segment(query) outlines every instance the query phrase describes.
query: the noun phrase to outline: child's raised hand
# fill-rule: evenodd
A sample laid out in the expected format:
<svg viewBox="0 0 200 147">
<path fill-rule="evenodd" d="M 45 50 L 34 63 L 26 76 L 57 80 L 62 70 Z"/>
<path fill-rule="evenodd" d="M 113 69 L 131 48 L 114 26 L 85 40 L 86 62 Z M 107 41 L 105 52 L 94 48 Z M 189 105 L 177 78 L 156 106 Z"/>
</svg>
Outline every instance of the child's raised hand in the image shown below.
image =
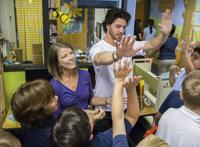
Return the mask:
<svg viewBox="0 0 200 147">
<path fill-rule="evenodd" d="M 190 44 L 189 36 L 187 36 L 184 40 L 183 39 L 181 44 L 182 44 L 183 53 L 185 53 L 185 55 L 189 55 L 190 56 L 193 51 L 193 47 L 191 43 Z"/>
<path fill-rule="evenodd" d="M 93 117 L 95 121 L 97 121 L 103 119 L 105 115 L 105 113 L 104 109 L 102 109 L 99 105 L 98 108 L 94 110 Z"/>
<path fill-rule="evenodd" d="M 113 64 L 113 69 L 116 80 L 117 79 L 124 81 L 125 79 L 131 71 L 132 69 L 132 67 L 130 65 L 130 61 L 126 60 L 127 59 L 123 60 L 124 59 L 120 60 L 117 62 Z"/>
<path fill-rule="evenodd" d="M 179 73 L 181 69 L 177 66 L 176 65 L 172 65 L 171 67 L 170 65 L 170 73 L 174 74 L 178 74 Z"/>
<path fill-rule="evenodd" d="M 124 81 L 124 85 L 128 92 L 129 91 L 135 89 L 142 77 L 143 76 L 135 76 L 133 77 L 128 79 Z"/>
</svg>

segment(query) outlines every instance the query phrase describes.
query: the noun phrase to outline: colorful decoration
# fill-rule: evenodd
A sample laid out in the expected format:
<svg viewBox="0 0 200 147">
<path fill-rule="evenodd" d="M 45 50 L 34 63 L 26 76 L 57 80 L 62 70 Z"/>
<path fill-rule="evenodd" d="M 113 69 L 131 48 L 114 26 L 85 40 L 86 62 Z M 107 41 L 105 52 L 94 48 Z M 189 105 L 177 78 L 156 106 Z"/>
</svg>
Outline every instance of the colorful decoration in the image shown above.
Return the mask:
<svg viewBox="0 0 200 147">
<path fill-rule="evenodd" d="M 59 18 L 60 18 L 61 22 L 65 24 L 66 24 L 70 23 L 71 19 L 67 14 L 63 13 L 59 10 L 59 7 L 57 10 L 53 12 L 53 16 Z"/>
<path fill-rule="evenodd" d="M 53 16 L 59 18 L 60 18 L 61 22 L 64 24 L 69 24 L 72 20 L 73 22 L 75 18 L 82 17 L 82 10 L 81 8 L 77 8 L 77 7 L 78 6 L 74 5 L 74 1 L 73 0 L 68 3 L 66 3 L 64 2 L 63 6 L 61 8 L 57 8 L 57 10 L 53 12 Z"/>
<path fill-rule="evenodd" d="M 76 7 L 78 6 L 74 5 L 74 1 L 69 2 L 71 3 L 64 3 L 64 7 L 65 5 L 68 10 L 69 10 L 68 15 L 71 19 L 72 16 L 72 18 L 81 17 L 82 15 L 82 8 L 78 8 Z"/>
</svg>

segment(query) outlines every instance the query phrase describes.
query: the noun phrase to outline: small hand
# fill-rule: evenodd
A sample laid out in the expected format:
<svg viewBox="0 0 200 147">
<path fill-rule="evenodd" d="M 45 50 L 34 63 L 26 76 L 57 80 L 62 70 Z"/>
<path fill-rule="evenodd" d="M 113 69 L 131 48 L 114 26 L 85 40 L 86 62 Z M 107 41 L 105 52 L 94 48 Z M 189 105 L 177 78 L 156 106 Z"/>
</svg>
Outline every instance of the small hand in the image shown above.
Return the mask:
<svg viewBox="0 0 200 147">
<path fill-rule="evenodd" d="M 117 42 L 115 39 L 115 44 L 117 49 L 116 52 L 117 56 L 120 58 L 124 57 L 122 56 L 127 57 L 131 57 L 135 55 L 137 55 L 135 54 L 143 48 L 133 48 L 133 45 L 136 39 L 136 36 L 123 36 L 120 42 Z"/>
<path fill-rule="evenodd" d="M 182 39 L 182 46 L 183 52 L 185 56 L 191 57 L 191 53 L 192 54 L 195 47 L 196 47 L 196 43 L 194 42 L 190 42 L 189 37 L 188 35 L 183 41 Z"/>
<path fill-rule="evenodd" d="M 177 74 L 179 73 L 181 69 L 177 66 L 176 65 L 172 65 L 171 67 L 170 65 L 170 73 Z"/>
<path fill-rule="evenodd" d="M 98 108 L 96 108 L 93 112 L 93 117 L 94 121 L 97 121 L 103 119 L 105 117 L 105 113 L 104 109 L 102 109 L 99 105 Z"/>
<path fill-rule="evenodd" d="M 107 98 L 106 100 L 106 104 L 111 105 L 112 105 L 112 98 Z"/>
<path fill-rule="evenodd" d="M 186 55 L 188 55 L 191 49 L 190 45 L 189 36 L 187 36 L 184 40 L 183 39 L 181 43 L 183 51 Z"/>
<path fill-rule="evenodd" d="M 169 35 L 172 28 L 172 18 L 170 12 L 170 11 L 168 8 L 162 15 L 162 19 L 161 23 L 158 24 L 160 28 L 160 32 L 164 35 L 168 36 Z"/>
<path fill-rule="evenodd" d="M 127 101 L 128 101 L 127 97 L 123 97 L 123 103 L 126 107 L 127 105 Z"/>
<path fill-rule="evenodd" d="M 129 73 L 131 72 L 132 68 L 130 65 L 130 62 L 127 60 L 119 60 L 119 61 L 113 64 L 113 69 L 116 80 L 117 79 L 124 81 L 124 80 Z"/>
<path fill-rule="evenodd" d="M 128 92 L 129 91 L 135 89 L 142 77 L 143 76 L 135 76 L 133 77 L 128 79 L 124 81 L 124 85 Z"/>
</svg>

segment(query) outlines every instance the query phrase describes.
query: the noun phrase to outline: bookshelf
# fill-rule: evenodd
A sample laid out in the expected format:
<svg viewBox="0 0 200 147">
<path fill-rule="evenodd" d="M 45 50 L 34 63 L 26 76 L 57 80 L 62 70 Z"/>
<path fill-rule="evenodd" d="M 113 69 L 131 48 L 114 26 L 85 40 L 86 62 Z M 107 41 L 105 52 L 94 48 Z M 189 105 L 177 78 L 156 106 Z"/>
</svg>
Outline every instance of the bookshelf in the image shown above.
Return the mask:
<svg viewBox="0 0 200 147">
<path fill-rule="evenodd" d="M 50 44 L 56 42 L 57 38 L 57 33 L 58 35 L 57 30 L 57 18 L 53 16 L 53 13 L 56 12 L 57 6 L 57 0 L 48 0 L 48 10 L 49 26 L 49 42 Z"/>
</svg>

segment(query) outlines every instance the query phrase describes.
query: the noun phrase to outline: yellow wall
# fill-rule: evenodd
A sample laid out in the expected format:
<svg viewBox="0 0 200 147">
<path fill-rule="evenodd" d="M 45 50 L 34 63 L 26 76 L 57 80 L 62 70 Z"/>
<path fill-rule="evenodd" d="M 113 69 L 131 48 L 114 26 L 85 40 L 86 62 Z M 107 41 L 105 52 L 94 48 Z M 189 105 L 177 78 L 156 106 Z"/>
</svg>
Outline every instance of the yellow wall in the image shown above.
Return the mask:
<svg viewBox="0 0 200 147">
<path fill-rule="evenodd" d="M 32 60 L 32 44 L 37 43 L 42 43 L 43 45 L 43 40 L 42 29 L 43 25 L 42 12 L 42 1 L 40 0 L 32 0 L 31 2 L 26 0 L 16 0 L 16 10 L 17 26 L 18 34 L 19 48 L 22 49 L 23 53 L 23 59 L 26 60 Z"/>
</svg>

